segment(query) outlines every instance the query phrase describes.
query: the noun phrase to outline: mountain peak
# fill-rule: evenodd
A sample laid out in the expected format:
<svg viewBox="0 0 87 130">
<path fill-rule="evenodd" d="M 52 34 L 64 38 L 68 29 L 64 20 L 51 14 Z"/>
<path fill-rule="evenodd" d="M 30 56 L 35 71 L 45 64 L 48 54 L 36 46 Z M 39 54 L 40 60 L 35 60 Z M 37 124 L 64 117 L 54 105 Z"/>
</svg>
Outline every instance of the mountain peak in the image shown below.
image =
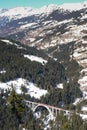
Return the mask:
<svg viewBox="0 0 87 130">
<path fill-rule="evenodd" d="M 62 8 L 65 10 L 70 10 L 71 11 L 75 10 L 79 10 L 83 8 L 87 5 L 87 2 L 83 2 L 85 3 L 65 3 L 60 6 Z"/>
<path fill-rule="evenodd" d="M 58 9 L 58 5 L 52 4 L 44 6 L 41 8 L 40 7 L 40 11 L 46 13 L 51 13 L 53 11 Z"/>
</svg>

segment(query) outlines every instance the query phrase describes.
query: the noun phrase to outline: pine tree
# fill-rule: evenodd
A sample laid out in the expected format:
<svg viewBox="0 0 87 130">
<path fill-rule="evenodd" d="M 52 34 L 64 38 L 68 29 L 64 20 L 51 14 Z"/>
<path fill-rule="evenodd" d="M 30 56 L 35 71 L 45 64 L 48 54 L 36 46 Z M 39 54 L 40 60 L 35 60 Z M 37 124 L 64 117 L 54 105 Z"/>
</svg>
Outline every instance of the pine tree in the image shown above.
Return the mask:
<svg viewBox="0 0 87 130">
<path fill-rule="evenodd" d="M 25 109 L 24 108 L 22 96 L 17 94 L 14 89 L 11 91 L 10 97 L 9 95 L 8 100 L 8 101 L 10 105 L 10 107 L 12 111 L 16 118 L 16 129 L 18 130 L 19 125 L 22 121 L 23 116 Z"/>
</svg>

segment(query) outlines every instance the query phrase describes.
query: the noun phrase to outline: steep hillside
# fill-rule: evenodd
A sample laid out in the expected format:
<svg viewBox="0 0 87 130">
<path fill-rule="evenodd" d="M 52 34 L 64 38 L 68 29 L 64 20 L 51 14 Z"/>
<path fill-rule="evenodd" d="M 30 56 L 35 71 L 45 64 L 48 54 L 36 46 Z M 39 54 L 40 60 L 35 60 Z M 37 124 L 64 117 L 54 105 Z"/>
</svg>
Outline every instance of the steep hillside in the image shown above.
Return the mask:
<svg viewBox="0 0 87 130">
<path fill-rule="evenodd" d="M 77 99 L 75 98 L 79 98 L 83 99 L 82 97 L 83 95 L 79 88 L 78 80 L 80 75 L 80 71 L 82 67 L 78 64 L 76 60 L 70 57 L 70 54 L 72 54 L 74 45 L 75 42 L 71 42 L 71 43 L 53 47 L 49 49 L 48 50 L 45 54 L 42 50 L 38 50 L 32 47 L 29 47 L 22 44 L 16 41 L 1 38 L 0 41 L 0 102 L 1 108 L 0 115 L 0 122 L 1 120 L 0 127 L 2 129 L 12 129 L 16 130 L 17 128 L 22 130 L 26 128 L 27 129 L 36 130 L 40 129 L 41 130 L 43 128 L 44 130 L 50 127 L 55 130 L 56 130 L 56 125 L 60 126 L 60 128 L 65 127 L 65 123 L 67 122 L 69 126 L 70 129 L 80 127 L 84 128 L 86 124 L 86 123 L 82 120 L 87 119 L 87 116 L 83 114 L 75 115 L 73 113 L 73 109 L 74 111 L 78 111 L 78 106 L 70 105 Z M 53 118 L 54 119 L 56 120 L 52 121 L 52 118 L 48 112 L 43 108 L 38 108 L 33 114 L 32 112 L 28 107 L 24 101 L 28 100 L 35 101 L 43 103 L 54 106 L 59 107 L 63 107 L 59 109 L 71 109 L 71 115 L 69 115 L 72 120 L 70 121 L 69 122 L 68 116 L 62 113 L 58 114 L 58 116 Z M 77 122 L 75 122 L 73 128 L 72 125 L 75 119 L 76 119 L 78 118 Z M 50 124 L 50 122 L 51 121 L 54 123 Z M 78 120 L 80 124 L 78 126 Z M 41 114 L 40 118 L 39 114 Z M 50 57 L 47 56 L 49 55 Z"/>
<path fill-rule="evenodd" d="M 66 53 L 66 51 L 69 46 L 66 47 L 62 46 L 61 47 L 63 53 L 60 54 L 64 63 L 59 60 L 60 59 L 56 60 L 47 56 L 43 51 L 37 50 L 34 48 L 23 45 L 18 42 L 13 41 L 11 40 L 1 39 L 0 42 L 0 80 L 1 82 L 0 87 L 2 88 L 6 88 L 4 87 L 11 89 L 11 84 L 16 87 L 16 89 L 20 94 L 20 88 L 23 86 L 27 87 L 27 90 L 30 89 L 30 91 L 36 91 L 37 94 L 40 94 L 37 92 L 41 90 L 38 89 L 38 90 L 33 90 L 33 86 L 34 86 L 33 84 L 31 89 L 30 83 L 36 84 L 35 86 L 39 87 L 40 89 L 44 89 L 48 91 L 49 95 L 45 97 L 47 98 L 40 99 L 45 103 L 57 105 L 60 100 L 64 102 L 63 103 L 68 105 L 70 103 L 75 101 L 76 97 L 82 96 L 82 95 L 79 89 L 78 78 L 80 76 L 80 72 L 79 74 L 81 68 L 75 60 L 69 60 L 69 52 Z M 66 60 L 63 56 L 64 52 L 67 59 Z M 20 86 L 19 83 L 18 84 L 18 88 L 16 83 L 20 81 Z M 65 97 L 67 92 L 67 96 L 65 101 L 64 97 L 64 95 Z M 68 89 L 69 90 L 65 93 L 66 89 Z M 62 90 L 60 87 L 62 84 Z M 73 43 L 70 44 L 73 46 Z M 61 94 L 61 97 L 58 95 Z M 70 96 L 70 99 L 67 98 Z M 50 98 L 53 98 L 51 101 Z M 56 99 L 56 102 L 53 101 Z M 74 72 L 75 70 L 75 74 Z M 71 92 L 71 96 L 70 94 Z"/>
</svg>

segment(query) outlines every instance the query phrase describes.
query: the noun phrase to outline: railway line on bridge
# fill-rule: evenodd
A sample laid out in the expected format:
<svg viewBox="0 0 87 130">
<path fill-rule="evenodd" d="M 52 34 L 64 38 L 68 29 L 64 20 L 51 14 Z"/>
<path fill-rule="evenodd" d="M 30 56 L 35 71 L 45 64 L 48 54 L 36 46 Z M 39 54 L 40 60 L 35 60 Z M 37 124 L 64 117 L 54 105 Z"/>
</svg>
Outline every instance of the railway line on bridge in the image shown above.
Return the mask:
<svg viewBox="0 0 87 130">
<path fill-rule="evenodd" d="M 46 108 L 51 116 L 58 116 L 56 115 L 62 111 L 63 112 L 65 112 L 63 113 L 67 115 L 68 114 L 73 114 L 74 112 L 67 110 L 66 110 L 62 108 L 57 107 L 46 104 L 33 102 L 31 101 L 26 101 L 27 106 L 30 107 L 33 112 L 35 112 L 38 107 L 42 107 Z M 77 112 L 76 114 L 78 114 Z"/>
</svg>

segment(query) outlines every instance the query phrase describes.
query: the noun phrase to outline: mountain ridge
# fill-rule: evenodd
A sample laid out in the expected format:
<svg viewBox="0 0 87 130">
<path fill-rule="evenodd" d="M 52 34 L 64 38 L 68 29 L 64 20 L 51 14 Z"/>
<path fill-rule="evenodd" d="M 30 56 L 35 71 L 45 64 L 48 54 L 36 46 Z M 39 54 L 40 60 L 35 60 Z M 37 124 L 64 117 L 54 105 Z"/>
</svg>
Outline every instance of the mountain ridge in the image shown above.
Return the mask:
<svg viewBox="0 0 87 130">
<path fill-rule="evenodd" d="M 66 32 L 68 33 L 69 31 L 69 36 L 73 31 L 74 30 L 79 29 L 80 25 L 79 24 L 85 25 L 84 24 L 85 21 L 86 23 L 86 8 L 82 8 L 81 10 L 72 11 L 62 10 L 59 8 L 54 10 L 54 8 L 50 12 L 48 8 L 48 14 L 42 13 L 45 9 L 45 12 L 47 12 L 46 7 L 44 7 L 43 11 L 38 13 L 38 11 L 36 11 L 30 14 L 28 12 L 25 16 L 26 10 L 23 15 L 22 13 L 23 19 L 22 17 L 18 15 L 16 16 L 14 11 L 14 16 L 10 20 L 8 16 L 4 17 L 1 17 L 0 22 L 1 23 L 0 27 L 1 31 L 0 32 L 0 36 L 6 37 L 10 37 L 13 39 L 15 39 L 27 44 L 31 46 L 36 46 L 41 48 L 45 48 L 45 43 L 47 38 L 45 37 L 49 37 L 49 38 L 51 41 L 51 42 L 49 40 L 49 45 L 55 45 L 54 42 L 58 42 L 57 41 L 61 43 L 62 38 L 61 37 L 61 36 L 66 37 L 61 34 L 64 34 Z M 50 37 L 51 35 L 55 35 L 53 36 L 55 37 L 50 39 Z M 59 38 L 59 41 L 58 39 L 56 36 L 60 37 Z M 18 19 L 15 19 L 15 17 L 18 17 Z M 52 6 L 51 4 L 51 7 L 55 7 L 56 6 Z M 74 36 L 74 40 L 75 38 L 77 36 Z M 8 14 L 9 16 L 9 13 L 5 14 L 7 15 Z M 23 35 L 22 37 L 19 35 Z M 18 14 L 20 12 L 19 10 Z M 52 42 L 53 40 L 53 43 L 50 43 Z M 22 12 L 24 11 L 23 9 Z M 50 8 L 50 6 L 48 7 Z"/>
<path fill-rule="evenodd" d="M 18 7 L 7 9 L 0 9 L 0 17 L 8 16 L 11 20 L 11 17 L 16 15 L 15 20 L 16 18 L 20 18 L 21 17 L 22 19 L 24 14 L 25 16 L 23 17 L 28 16 L 34 14 L 34 15 L 37 14 L 45 13 L 46 14 L 47 13 L 48 14 L 55 10 L 59 10 L 57 9 L 64 10 L 73 11 L 83 9 L 81 8 L 86 8 L 87 6 L 87 2 L 86 1 L 82 3 L 67 3 L 60 5 L 52 4 L 44 6 L 38 9 L 30 7 Z"/>
</svg>

